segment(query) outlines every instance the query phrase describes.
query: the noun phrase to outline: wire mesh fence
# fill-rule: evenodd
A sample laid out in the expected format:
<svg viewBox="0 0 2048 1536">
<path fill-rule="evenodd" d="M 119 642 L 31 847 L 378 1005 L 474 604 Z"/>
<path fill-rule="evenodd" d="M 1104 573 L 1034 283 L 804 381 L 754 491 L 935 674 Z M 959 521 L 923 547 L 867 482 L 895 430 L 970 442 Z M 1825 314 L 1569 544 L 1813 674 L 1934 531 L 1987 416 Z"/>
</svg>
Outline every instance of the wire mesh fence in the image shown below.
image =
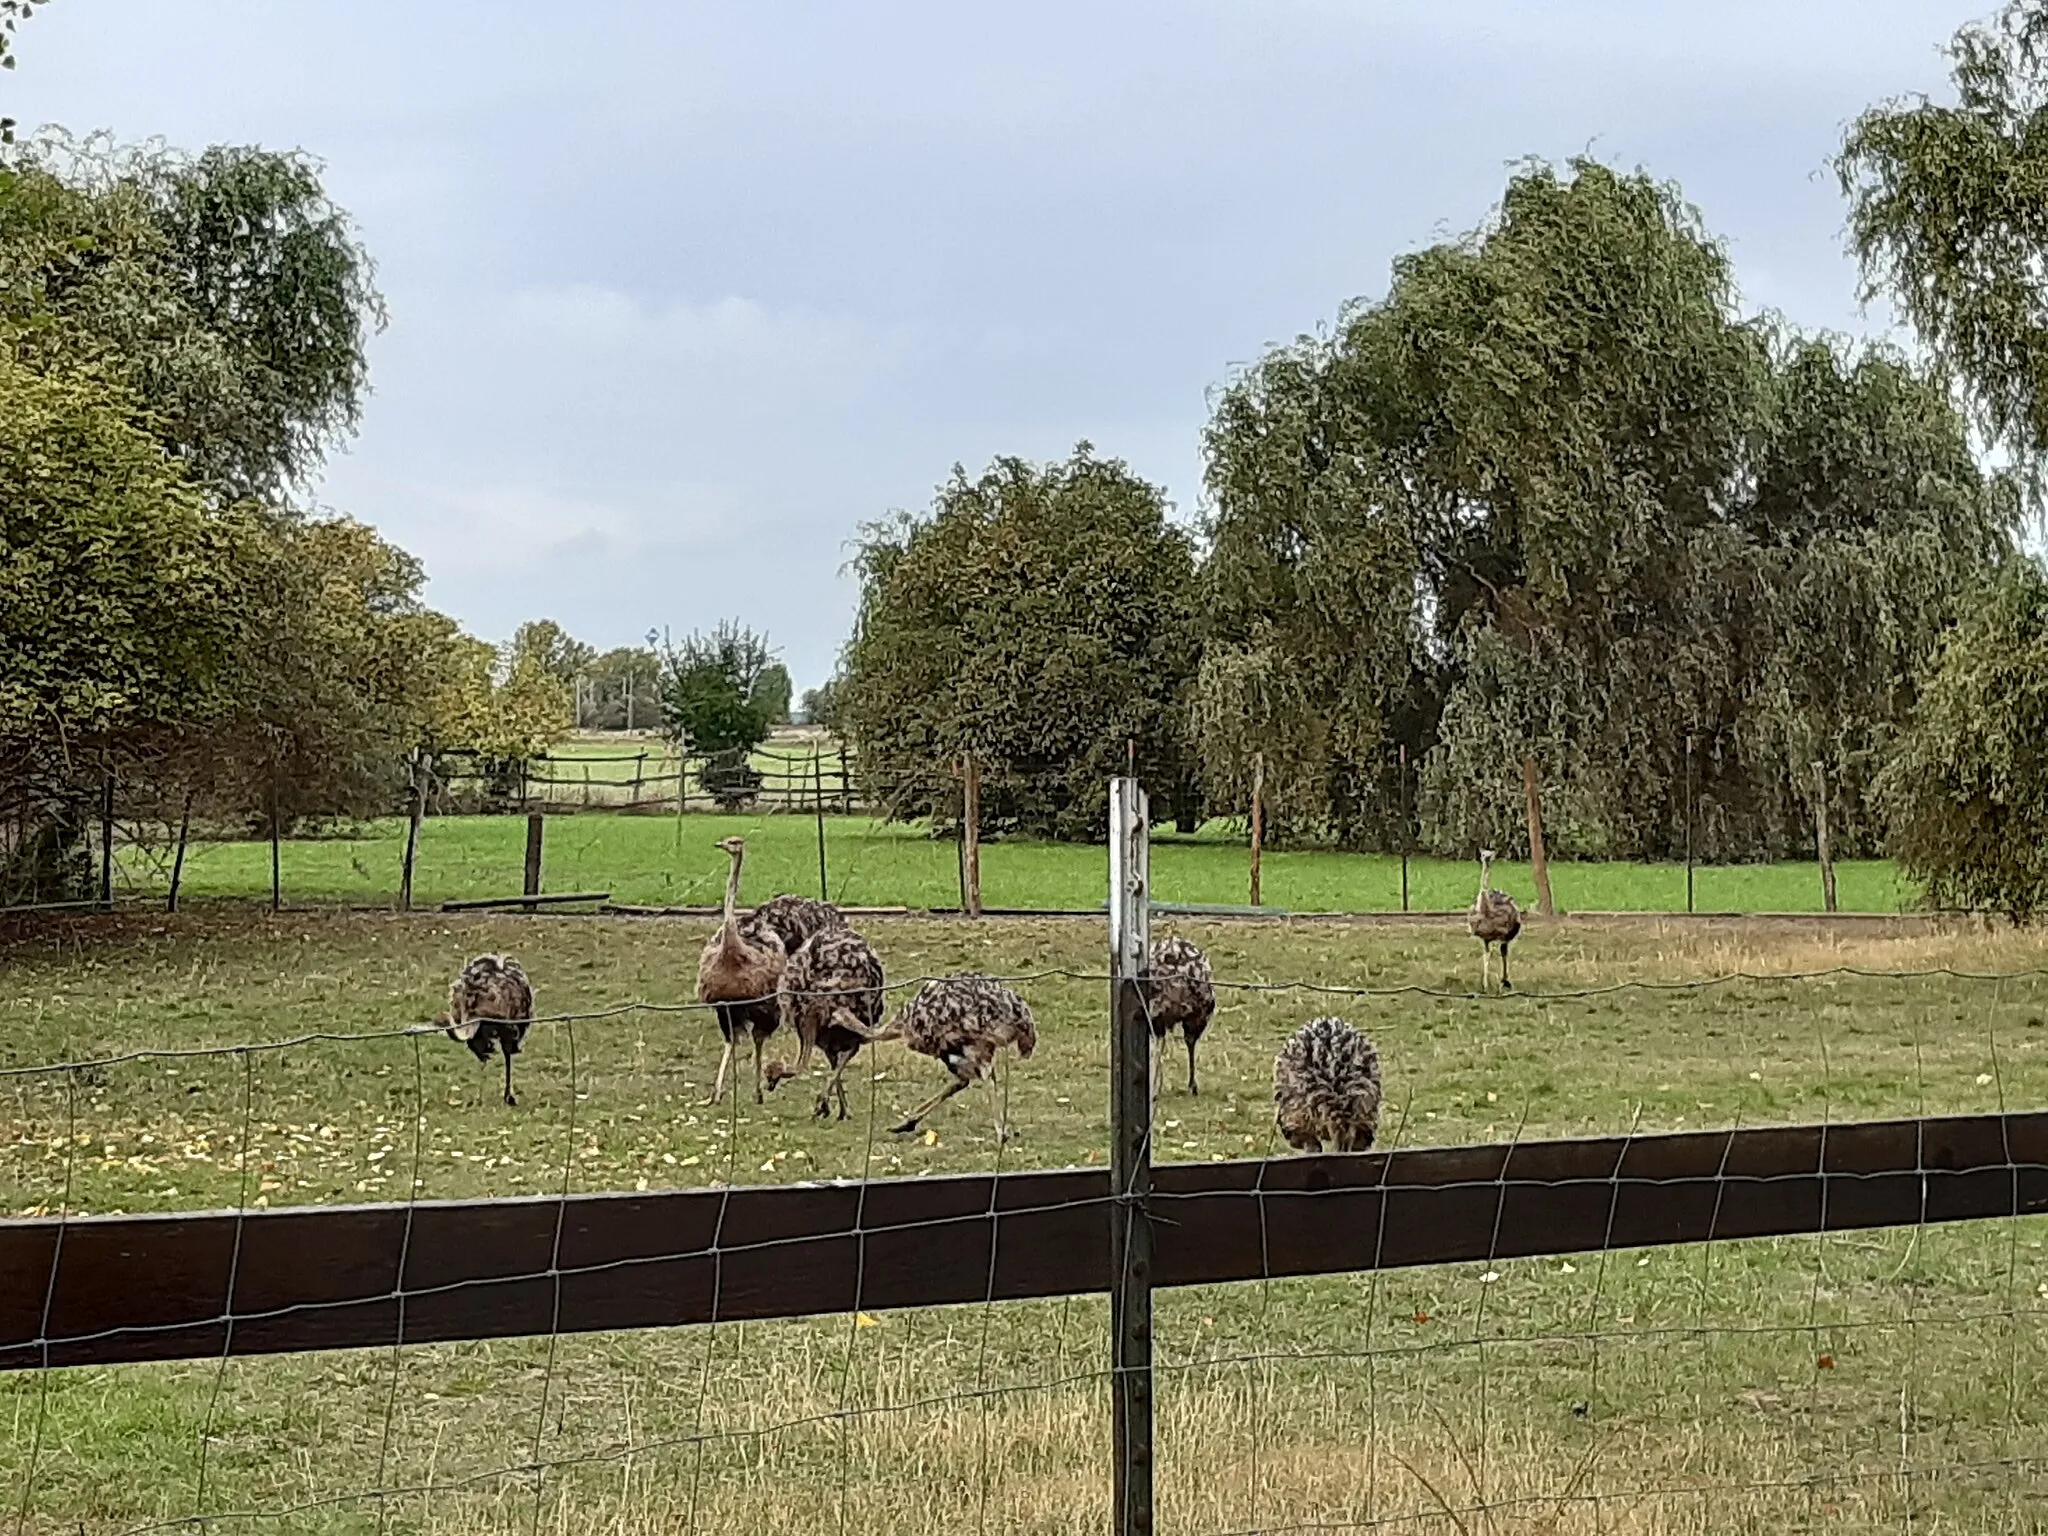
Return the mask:
<svg viewBox="0 0 2048 1536">
<path fill-rule="evenodd" d="M 493 1072 L 426 1028 L 409 953 L 459 965 L 472 935 L 410 928 L 347 951 L 315 935 L 149 963 L 143 955 L 16 955 L 11 1007 L 34 1002 L 1 1050 L 15 1218 L 0 1228 L 0 1351 L 18 1529 L 1082 1531 L 1113 1527 L 1108 969 L 1021 935 L 995 956 L 1039 1018 L 1038 1049 L 900 1138 L 890 1128 L 946 1071 L 891 1044 L 856 1057 L 850 1120 L 813 1120 L 809 1084 L 704 1104 L 719 1033 L 687 992 L 695 939 L 622 938 L 612 1003 L 579 978 L 593 940 L 535 934 L 527 958 L 543 1002 L 519 1059 L 521 1107 L 500 1105 Z M 1464 950 L 1180 923 L 1212 959 L 1218 1003 L 1195 1096 L 1170 1073 L 1149 1117 L 1155 1528 L 1202 1535 L 1321 1530 L 2025 1529 L 2043 1506 L 2048 1194 L 2048 970 L 2032 965 L 1712 965 L 1716 955 L 1538 953 L 1514 994 L 1480 991 Z M 1303 1021 L 1343 1015 L 1379 1045 L 1387 1092 L 1374 1152 L 1293 1157 L 1273 1126 L 1273 1053 Z M 959 924 L 868 925 L 898 1004 L 935 968 L 989 953 L 986 931 Z M 277 977 L 231 1007 L 228 973 Z M 250 1012 L 285 1024 L 266 1039 L 230 1031 Z M 1006 1095 L 1011 1139 L 997 1140 L 985 1098 Z"/>
</svg>

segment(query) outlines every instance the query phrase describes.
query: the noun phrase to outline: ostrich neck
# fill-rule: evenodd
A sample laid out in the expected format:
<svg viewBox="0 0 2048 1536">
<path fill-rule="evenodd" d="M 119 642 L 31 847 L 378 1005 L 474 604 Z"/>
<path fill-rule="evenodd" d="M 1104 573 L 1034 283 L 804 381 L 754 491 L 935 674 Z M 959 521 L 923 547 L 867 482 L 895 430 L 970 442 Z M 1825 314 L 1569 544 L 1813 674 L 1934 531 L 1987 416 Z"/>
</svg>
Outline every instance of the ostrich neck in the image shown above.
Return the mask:
<svg viewBox="0 0 2048 1536">
<path fill-rule="evenodd" d="M 1482 861 L 1479 879 L 1479 885 L 1477 901 L 1483 904 L 1489 888 L 1489 868 L 1486 862 Z"/>
<path fill-rule="evenodd" d="M 731 946 L 738 938 L 736 912 L 744 853 L 735 851 L 732 855 L 730 869 L 724 895 L 722 933 L 727 944 Z"/>
</svg>

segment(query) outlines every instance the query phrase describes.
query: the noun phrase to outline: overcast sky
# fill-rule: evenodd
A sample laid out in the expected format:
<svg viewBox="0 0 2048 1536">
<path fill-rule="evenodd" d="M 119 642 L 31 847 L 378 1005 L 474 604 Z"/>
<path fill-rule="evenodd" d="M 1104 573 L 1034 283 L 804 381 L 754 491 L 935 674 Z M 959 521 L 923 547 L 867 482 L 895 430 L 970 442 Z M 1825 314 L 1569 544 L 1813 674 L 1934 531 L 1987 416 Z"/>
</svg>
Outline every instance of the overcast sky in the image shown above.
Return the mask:
<svg viewBox="0 0 2048 1536">
<path fill-rule="evenodd" d="M 317 493 L 425 558 L 431 600 L 489 639 L 545 615 L 599 646 L 737 616 L 769 631 L 803 688 L 828 674 L 852 612 L 846 541 L 860 521 L 925 504 L 954 463 L 1062 455 L 1083 437 L 1165 486 L 1183 517 L 1198 512 L 1205 392 L 1266 347 L 1326 321 L 1345 299 L 1383 293 L 1392 257 L 1480 221 L 1518 158 L 1584 152 L 1677 181 L 1731 248 L 1746 300 L 1808 326 L 1867 332 L 1841 245 L 1842 206 L 1826 162 L 1849 118 L 1876 99 L 1942 84 L 1939 44 L 1992 0 L 1371 0 L 1120 3 L 530 3 L 508 0 L 56 0 L 26 24 L 0 109 L 22 120 L 180 144 L 251 143 L 313 152 L 377 261 L 392 323 L 372 344 L 373 394 L 360 435 Z"/>
</svg>

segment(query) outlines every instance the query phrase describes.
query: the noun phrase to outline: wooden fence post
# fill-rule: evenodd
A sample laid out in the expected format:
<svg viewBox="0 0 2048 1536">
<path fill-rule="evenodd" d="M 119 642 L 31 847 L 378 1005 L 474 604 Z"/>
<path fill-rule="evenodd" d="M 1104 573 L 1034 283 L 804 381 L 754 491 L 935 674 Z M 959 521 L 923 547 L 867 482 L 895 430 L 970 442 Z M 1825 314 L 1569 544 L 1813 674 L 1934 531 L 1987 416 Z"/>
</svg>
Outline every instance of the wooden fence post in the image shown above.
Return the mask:
<svg viewBox="0 0 2048 1536">
<path fill-rule="evenodd" d="M 1554 915 L 1555 910 L 1549 876 L 1541 816 L 1540 793 L 1537 764 L 1533 756 L 1525 755 L 1522 765 L 1525 789 L 1533 878 L 1537 888 L 1539 912 L 1546 916 Z"/>
<path fill-rule="evenodd" d="M 838 748 L 841 814 L 851 816 L 853 809 L 849 761 L 846 747 L 841 743 Z"/>
<path fill-rule="evenodd" d="M 1410 908 L 1410 857 L 1412 840 L 1408 804 L 1407 746 L 1403 742 L 1398 748 L 1398 797 L 1400 809 L 1401 835 L 1401 909 L 1405 914 Z"/>
<path fill-rule="evenodd" d="M 1684 830 L 1686 865 L 1686 909 L 1689 914 L 1695 911 L 1694 787 L 1694 734 L 1688 733 L 1685 739 L 1685 825 Z"/>
<path fill-rule="evenodd" d="M 412 911 L 414 879 L 418 844 L 425 812 L 428 772 L 424 753 L 415 750 L 413 765 L 413 780 L 407 839 L 403 858 L 400 903 L 402 911 Z"/>
<path fill-rule="evenodd" d="M 822 757 L 822 749 L 814 746 L 813 761 L 813 780 L 819 874 L 820 878 L 820 900 L 830 901 L 829 893 Z"/>
<path fill-rule="evenodd" d="M 1149 959 L 1149 819 L 1145 794 L 1134 777 L 1113 780 L 1110 787 L 1111 1131 L 1110 1267 L 1113 1389 L 1113 1530 L 1117 1536 L 1149 1536 L 1153 1529 L 1153 1405 L 1152 1326 L 1153 1238 L 1150 1216 L 1152 1110 L 1150 1057 L 1153 1046 L 1141 980 Z"/>
<path fill-rule="evenodd" d="M 1256 907 L 1262 905 L 1263 791 L 1264 785 L 1263 751 L 1254 753 L 1252 789 L 1250 811 L 1250 905 Z"/>
<path fill-rule="evenodd" d="M 537 896 L 541 891 L 544 815 L 531 812 L 528 816 L 524 869 L 524 895 Z M 530 914 L 538 909 L 530 902 L 521 909 Z"/>
<path fill-rule="evenodd" d="M 189 835 L 194 789 L 189 785 L 184 799 L 177 842 L 167 898 L 167 911 L 172 914 L 176 912 Z"/>
<path fill-rule="evenodd" d="M 273 769 L 270 787 L 270 839 L 273 913 L 281 910 L 281 828 L 278 793 Z"/>
<path fill-rule="evenodd" d="M 970 752 L 964 758 L 962 845 L 963 867 L 963 906 L 968 917 L 979 918 L 982 908 L 981 877 L 979 858 L 980 776 L 977 756 Z"/>
<path fill-rule="evenodd" d="M 1838 910 L 1836 879 L 1832 858 L 1827 819 L 1827 784 L 1825 764 L 1817 760 L 1813 765 L 1815 780 L 1815 815 L 1817 850 L 1820 867 L 1825 912 L 1833 914 Z"/>
</svg>

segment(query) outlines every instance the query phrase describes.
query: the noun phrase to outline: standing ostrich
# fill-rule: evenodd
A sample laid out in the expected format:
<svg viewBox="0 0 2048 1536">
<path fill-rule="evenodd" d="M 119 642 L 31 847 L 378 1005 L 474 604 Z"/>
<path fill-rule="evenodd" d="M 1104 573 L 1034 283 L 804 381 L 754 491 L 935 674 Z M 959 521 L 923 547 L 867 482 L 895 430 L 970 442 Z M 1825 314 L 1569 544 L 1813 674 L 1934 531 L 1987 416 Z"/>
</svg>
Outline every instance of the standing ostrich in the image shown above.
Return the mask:
<svg viewBox="0 0 2048 1536">
<path fill-rule="evenodd" d="M 837 906 L 829 902 L 786 893 L 774 897 L 753 910 L 744 922 L 749 931 L 772 930 L 781 941 L 786 955 L 793 958 L 804 944 L 815 935 L 825 930 L 846 927 L 846 920 Z"/>
<path fill-rule="evenodd" d="M 454 1038 L 466 1044 L 480 1062 L 488 1062 L 495 1042 L 502 1050 L 505 1070 L 504 1104 L 516 1107 L 512 1084 L 513 1060 L 533 1019 L 534 993 L 524 970 L 515 959 L 488 953 L 469 960 L 449 988 L 449 1008 L 435 1020 Z"/>
<path fill-rule="evenodd" d="M 754 1049 L 756 1103 L 763 1102 L 763 1046 L 781 1022 L 777 995 L 788 956 L 781 937 L 773 927 L 751 919 L 744 925 L 737 919 L 737 903 L 745 849 L 745 840 L 734 835 L 715 844 L 731 859 L 720 926 L 700 953 L 697 1000 L 714 1006 L 724 1040 L 724 1050 L 709 1103 L 723 1098 L 732 1069 L 736 1040 L 743 1027 L 751 1035 Z"/>
<path fill-rule="evenodd" d="M 827 1117 L 836 1093 L 840 1120 L 849 1118 L 843 1076 L 846 1067 L 881 1023 L 884 1010 L 885 971 L 864 937 L 842 923 L 813 933 L 791 956 L 783 974 L 779 998 L 782 1020 L 792 1028 L 800 1044 L 795 1065 L 773 1062 L 766 1069 L 769 1090 L 803 1074 L 813 1048 L 822 1049 L 831 1068 L 831 1075 L 813 1110 L 816 1117 Z"/>
<path fill-rule="evenodd" d="M 1213 1016 L 1216 1004 L 1210 966 L 1202 950 L 1185 938 L 1173 937 L 1154 942 L 1142 986 L 1154 1041 L 1152 1060 L 1152 1096 L 1158 1098 L 1162 1072 L 1161 1045 L 1176 1026 L 1182 1030 L 1188 1054 L 1188 1092 L 1197 1096 L 1196 1047 Z"/>
<path fill-rule="evenodd" d="M 897 1133 L 915 1132 L 924 1116 L 986 1074 L 990 1077 L 998 1144 L 1006 1138 L 994 1059 L 1005 1045 L 1015 1044 L 1020 1058 L 1029 1058 L 1036 1046 L 1035 1024 L 1029 1006 L 1009 987 L 984 975 L 970 973 L 926 980 L 884 1029 L 868 1037 L 876 1041 L 901 1039 L 911 1051 L 939 1060 L 953 1076 L 953 1081 L 892 1128 Z"/>
<path fill-rule="evenodd" d="M 1501 989 L 1512 990 L 1508 972 L 1508 946 L 1519 934 L 1521 923 L 1518 908 L 1512 898 L 1504 893 L 1490 888 L 1490 867 L 1495 855 L 1492 850 L 1481 850 L 1480 855 L 1480 877 L 1478 893 L 1470 910 L 1468 930 L 1482 942 L 1482 992 L 1490 985 L 1490 952 L 1493 945 L 1498 944 L 1501 958 Z"/>
<path fill-rule="evenodd" d="M 1294 1148 L 1319 1153 L 1328 1145 L 1341 1152 L 1367 1151 L 1375 1139 L 1383 1094 L 1377 1051 L 1365 1036 L 1341 1018 L 1319 1017 L 1304 1025 L 1281 1049 L 1274 1065 L 1276 1124 L 1283 1138 Z"/>
</svg>

